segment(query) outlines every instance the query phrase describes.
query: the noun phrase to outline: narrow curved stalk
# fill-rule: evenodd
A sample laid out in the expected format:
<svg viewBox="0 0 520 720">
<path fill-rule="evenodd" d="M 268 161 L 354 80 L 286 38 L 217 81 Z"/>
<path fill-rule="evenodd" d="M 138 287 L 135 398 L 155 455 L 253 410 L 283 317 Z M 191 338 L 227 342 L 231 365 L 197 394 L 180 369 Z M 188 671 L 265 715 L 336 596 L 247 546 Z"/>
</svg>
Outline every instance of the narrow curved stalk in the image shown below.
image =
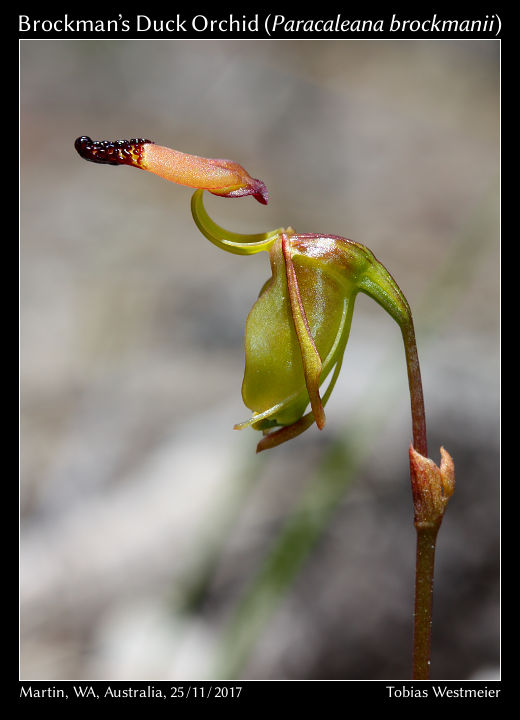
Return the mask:
<svg viewBox="0 0 520 720">
<path fill-rule="evenodd" d="M 191 210 L 194 221 L 201 233 L 209 240 L 218 247 L 234 254 L 249 255 L 262 251 L 268 251 L 277 237 L 285 229 L 281 228 L 268 232 L 255 234 L 241 234 L 226 230 L 215 223 L 208 215 L 203 204 L 203 189 L 197 189 L 193 195 L 191 201 Z"/>
</svg>

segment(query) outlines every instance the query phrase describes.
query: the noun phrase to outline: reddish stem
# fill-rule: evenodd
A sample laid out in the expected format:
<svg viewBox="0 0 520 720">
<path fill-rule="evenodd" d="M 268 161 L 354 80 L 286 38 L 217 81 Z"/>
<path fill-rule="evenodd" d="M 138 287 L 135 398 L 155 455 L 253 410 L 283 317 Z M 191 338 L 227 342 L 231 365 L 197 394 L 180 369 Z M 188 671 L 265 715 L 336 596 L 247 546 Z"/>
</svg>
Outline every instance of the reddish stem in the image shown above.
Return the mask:
<svg viewBox="0 0 520 720">
<path fill-rule="evenodd" d="M 436 525 L 420 527 L 416 524 L 417 534 L 416 572 L 414 619 L 413 656 L 413 666 L 412 679 L 427 680 L 430 676 L 431 636 L 434 565 L 437 533 L 440 526 L 440 522 Z"/>
<path fill-rule="evenodd" d="M 436 540 L 440 522 L 433 524 L 420 523 L 416 521 L 415 526 L 417 535 L 413 647 L 413 666 L 412 675 L 413 679 L 430 679 L 431 638 L 434 567 Z M 415 450 L 427 458 L 427 444 L 424 402 L 420 369 L 413 322 L 410 315 L 409 321 L 401 326 L 405 350 L 410 394 L 412 419 L 413 443 Z M 412 483 L 414 482 L 413 469 L 411 464 Z"/>
<path fill-rule="evenodd" d="M 410 315 L 409 320 L 401 326 L 405 350 L 410 394 L 412 419 L 413 443 L 415 450 L 427 458 L 427 444 L 424 402 L 420 369 L 415 336 L 413 321 Z"/>
</svg>

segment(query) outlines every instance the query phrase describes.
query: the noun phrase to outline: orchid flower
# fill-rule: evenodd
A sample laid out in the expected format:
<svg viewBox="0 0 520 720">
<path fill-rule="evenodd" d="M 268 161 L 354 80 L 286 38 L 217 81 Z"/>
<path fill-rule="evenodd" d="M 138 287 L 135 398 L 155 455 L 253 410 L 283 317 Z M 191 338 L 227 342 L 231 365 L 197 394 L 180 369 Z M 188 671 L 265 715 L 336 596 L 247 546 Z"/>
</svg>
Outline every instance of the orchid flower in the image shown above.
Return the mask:
<svg viewBox="0 0 520 720">
<path fill-rule="evenodd" d="M 336 235 L 299 233 L 290 227 L 253 235 L 232 233 L 218 226 L 206 213 L 202 199 L 204 189 L 223 197 L 233 198 L 251 195 L 264 205 L 269 201 L 265 183 L 250 176 L 241 165 L 229 160 L 204 158 L 163 147 L 145 139 L 97 142 L 84 135 L 76 140 L 75 147 L 82 158 L 98 163 L 135 166 L 179 184 L 196 188 L 191 205 L 193 218 L 200 231 L 219 248 L 235 254 L 247 255 L 268 252 L 272 276 L 263 286 L 246 322 L 245 335 L 245 371 L 242 386 L 242 396 L 253 417 L 234 426 L 238 429 L 249 427 L 263 431 L 264 437 L 257 445 L 257 452 L 276 446 L 298 435 L 315 423 L 320 430 L 325 426 L 324 408 L 337 380 L 349 334 L 355 299 L 359 292 L 367 294 L 382 306 L 398 324 L 403 336 L 411 401 L 413 440 L 409 455 L 417 534 L 416 590 L 414 622 L 414 679 L 428 679 L 430 660 L 431 606 L 436 536 L 449 498 L 453 492 L 455 479 L 453 461 L 442 447 L 440 469 L 427 456 L 426 429 L 421 379 L 412 316 L 407 301 L 392 276 L 366 246 Z M 327 389 L 320 395 L 321 385 L 332 372 Z"/>
<path fill-rule="evenodd" d="M 248 427 L 264 431 L 265 436 L 258 445 L 257 452 L 273 447 L 301 433 L 315 422 L 320 430 L 325 426 L 324 407 L 338 378 L 349 334 L 356 295 L 359 291 L 370 295 L 388 311 L 400 325 L 405 325 L 411 317 L 408 304 L 392 277 L 367 247 L 336 235 L 297 233 L 291 228 L 279 229 L 257 236 L 237 235 L 217 226 L 207 215 L 202 202 L 203 190 L 197 190 L 192 199 L 192 213 L 197 226 L 206 237 L 220 248 L 236 254 L 250 254 L 264 251 L 269 253 L 272 276 L 264 285 L 256 302 L 248 315 L 245 332 L 245 372 L 242 387 L 242 394 L 245 405 L 254 412 L 251 419 L 236 425 L 237 430 Z M 332 376 L 324 395 L 320 396 L 320 387 L 331 372 Z M 310 402 L 311 410 L 305 415 L 305 409 Z M 267 434 L 268 429 L 279 427 Z"/>
<path fill-rule="evenodd" d="M 250 176 L 240 164 L 227 160 L 202 158 L 157 145 L 146 139 L 96 142 L 85 136 L 76 139 L 75 148 L 83 158 L 98 163 L 131 165 L 151 172 L 165 179 L 197 189 L 192 198 L 192 215 L 200 231 L 219 248 L 235 254 L 248 255 L 264 251 L 269 254 L 272 277 L 265 284 L 246 321 L 245 336 L 245 372 L 241 390 L 244 403 L 253 412 L 250 419 L 235 425 L 236 430 L 248 427 L 263 431 L 265 436 L 258 445 L 257 452 L 273 447 L 303 432 L 315 422 L 320 430 L 326 425 L 324 409 L 338 377 L 349 334 L 356 295 L 361 291 L 374 298 L 402 325 L 409 321 L 410 313 L 407 302 L 390 274 L 364 245 L 335 235 L 297 233 L 289 227 L 255 235 L 243 235 L 224 230 L 211 220 L 202 204 L 203 190 L 229 198 L 251 195 L 265 205 L 269 199 L 264 182 Z M 329 384 L 322 398 L 319 388 L 332 372 Z M 310 403 L 310 412 L 304 412 Z"/>
</svg>

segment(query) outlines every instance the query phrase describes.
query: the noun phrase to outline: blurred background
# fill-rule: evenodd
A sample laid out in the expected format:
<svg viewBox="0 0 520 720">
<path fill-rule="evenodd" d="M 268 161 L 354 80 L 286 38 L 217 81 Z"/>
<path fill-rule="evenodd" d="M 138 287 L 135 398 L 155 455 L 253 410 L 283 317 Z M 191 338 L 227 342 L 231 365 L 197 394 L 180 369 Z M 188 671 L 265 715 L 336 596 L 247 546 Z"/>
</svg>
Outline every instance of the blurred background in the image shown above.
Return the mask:
<svg viewBox="0 0 520 720">
<path fill-rule="evenodd" d="M 426 402 L 430 455 L 438 463 L 441 443 L 455 458 L 457 485 L 439 536 L 435 583 L 432 678 L 497 678 L 499 658 L 499 42 L 490 41 L 46 41 L 21 42 L 21 679 L 387 679 L 410 678 L 415 542 L 407 453 L 411 432 L 404 354 L 398 327 L 375 303 L 360 295 L 340 379 L 327 407 L 327 425 L 322 433 L 314 427 L 291 443 L 255 456 L 259 432 L 233 430 L 233 424 L 250 417 L 241 400 L 244 320 L 269 272 L 268 255 L 241 257 L 220 252 L 198 232 L 189 214 L 191 191 L 135 169 L 87 164 L 75 153 L 74 140 L 81 135 L 110 140 L 140 136 L 192 154 L 233 159 L 269 186 L 270 205 L 206 196 L 206 207 L 217 223 L 237 232 L 259 232 L 290 224 L 298 231 L 338 234 L 368 245 L 398 281 L 414 311 Z"/>
</svg>

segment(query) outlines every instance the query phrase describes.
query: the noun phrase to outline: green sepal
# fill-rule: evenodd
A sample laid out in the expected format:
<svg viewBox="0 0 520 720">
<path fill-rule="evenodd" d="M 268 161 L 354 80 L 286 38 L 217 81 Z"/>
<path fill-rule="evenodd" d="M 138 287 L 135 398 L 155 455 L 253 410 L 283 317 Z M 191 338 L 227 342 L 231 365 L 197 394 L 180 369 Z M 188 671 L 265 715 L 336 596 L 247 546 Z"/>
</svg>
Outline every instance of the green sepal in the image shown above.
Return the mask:
<svg viewBox="0 0 520 720">
<path fill-rule="evenodd" d="M 243 403 L 253 411 L 251 419 L 234 426 L 238 429 L 250 427 L 264 432 L 264 438 L 259 442 L 257 452 L 273 447 L 301 433 L 315 422 L 321 430 L 325 422 L 324 407 L 337 380 L 350 330 L 355 299 L 358 292 L 366 293 L 382 306 L 403 329 L 412 321 L 409 306 L 394 279 L 368 248 L 345 238 L 320 234 L 297 234 L 291 228 L 250 235 L 243 235 L 225 230 L 211 220 L 204 209 L 201 190 L 197 190 L 192 197 L 192 215 L 199 229 L 215 246 L 235 254 L 248 255 L 263 251 L 269 252 L 272 276 L 263 286 L 246 322 L 245 337 L 245 369 L 242 387 Z M 322 399 L 319 388 L 334 368 L 334 374 Z M 304 414 L 309 402 L 312 410 Z"/>
</svg>

